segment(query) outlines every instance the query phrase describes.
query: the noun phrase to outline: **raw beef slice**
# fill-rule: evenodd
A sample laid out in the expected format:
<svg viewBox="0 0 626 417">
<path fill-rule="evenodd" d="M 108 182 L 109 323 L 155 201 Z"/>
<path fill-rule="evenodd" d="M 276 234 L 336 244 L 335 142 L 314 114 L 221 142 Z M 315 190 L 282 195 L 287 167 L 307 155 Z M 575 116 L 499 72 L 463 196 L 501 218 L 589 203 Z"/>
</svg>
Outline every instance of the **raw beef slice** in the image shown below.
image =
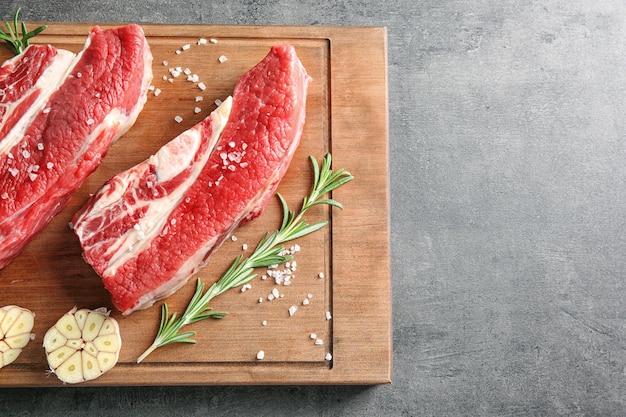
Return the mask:
<svg viewBox="0 0 626 417">
<path fill-rule="evenodd" d="M 105 31 L 95 26 L 88 38 L 83 50 L 76 55 L 71 52 L 57 49 L 51 46 L 31 45 L 21 54 L 5 62 L 0 69 L 0 267 L 6 266 L 52 219 L 65 206 L 71 195 L 97 167 L 111 144 L 133 125 L 146 100 L 148 88 L 152 78 L 152 57 L 141 27 L 131 25 Z"/>
<path fill-rule="evenodd" d="M 299 142 L 305 119 L 306 94 L 310 79 L 291 46 L 275 46 L 264 59 L 239 80 L 231 97 L 203 121 L 172 140 L 146 161 L 110 179 L 73 218 L 73 226 L 82 246 L 85 258 L 102 278 L 115 306 L 125 314 L 150 306 L 156 301 L 172 294 L 206 263 L 209 257 L 240 223 L 253 219 L 262 212 L 286 171 Z"/>
</svg>

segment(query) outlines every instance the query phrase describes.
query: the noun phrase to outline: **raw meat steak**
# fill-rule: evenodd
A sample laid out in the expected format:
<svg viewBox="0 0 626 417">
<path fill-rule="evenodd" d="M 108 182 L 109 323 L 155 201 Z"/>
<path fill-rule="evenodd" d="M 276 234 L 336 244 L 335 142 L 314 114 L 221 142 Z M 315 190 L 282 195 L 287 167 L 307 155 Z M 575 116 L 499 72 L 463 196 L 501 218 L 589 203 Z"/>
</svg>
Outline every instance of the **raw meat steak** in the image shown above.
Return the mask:
<svg viewBox="0 0 626 417">
<path fill-rule="evenodd" d="M 228 99 L 206 119 L 171 141 L 148 160 L 112 178 L 73 218 L 73 227 L 81 243 L 86 261 L 92 265 L 111 294 L 115 306 L 125 314 L 150 306 L 156 301 L 172 294 L 206 263 L 209 257 L 241 222 L 249 221 L 262 212 L 286 171 L 299 142 L 305 119 L 306 95 L 310 79 L 298 58 L 292 46 L 275 46 L 263 60 L 241 78 L 235 86 L 232 101 Z"/>
<path fill-rule="evenodd" d="M 106 30 L 94 27 L 83 49 L 78 55 L 49 46 L 31 45 L 20 55 L 6 62 L 0 69 L 0 195 L 0 268 L 6 266 L 52 219 L 65 205 L 71 195 L 97 167 L 111 144 L 133 125 L 147 98 L 147 91 L 152 78 L 152 57 L 141 27 L 132 25 Z"/>
</svg>

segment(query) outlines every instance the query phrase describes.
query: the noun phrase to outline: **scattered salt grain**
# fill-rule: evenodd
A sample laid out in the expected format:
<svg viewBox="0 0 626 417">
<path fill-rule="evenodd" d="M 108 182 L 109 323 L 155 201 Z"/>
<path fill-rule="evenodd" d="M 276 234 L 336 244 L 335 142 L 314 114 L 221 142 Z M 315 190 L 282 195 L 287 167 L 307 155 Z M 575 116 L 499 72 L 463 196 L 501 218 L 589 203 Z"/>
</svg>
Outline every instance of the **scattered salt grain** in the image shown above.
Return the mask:
<svg viewBox="0 0 626 417">
<path fill-rule="evenodd" d="M 332 318 L 331 312 L 329 311 L 328 310 L 325 314 L 326 320 L 331 320 Z"/>
<path fill-rule="evenodd" d="M 309 293 L 307 295 L 308 300 L 309 299 L 313 298 L 313 294 Z"/>
<path fill-rule="evenodd" d="M 187 81 L 194 82 L 198 82 L 199 78 L 200 77 L 196 74 L 191 74 L 193 75 L 188 75 L 187 80 Z"/>
<path fill-rule="evenodd" d="M 86 121 L 87 126 L 88 125 L 93 125 L 95 123 L 94 119 L 90 118 Z"/>
<path fill-rule="evenodd" d="M 0 197 L 0 198 L 4 199 L 8 199 L 8 197 L 9 197 L 7 192 L 4 192 Z"/>
<path fill-rule="evenodd" d="M 322 339 L 321 338 L 317 338 L 314 343 L 316 345 L 323 345 L 324 343 Z"/>
<path fill-rule="evenodd" d="M 16 177 L 18 175 L 19 171 L 18 169 L 14 168 L 9 168 L 8 170 L 10 174 L 14 177 Z"/>
<path fill-rule="evenodd" d="M 181 54 L 181 50 L 176 50 L 175 53 L 177 54 Z"/>
<path fill-rule="evenodd" d="M 217 44 L 218 42 L 218 40 L 214 38 L 211 38 L 210 41 L 212 44 Z"/>
<path fill-rule="evenodd" d="M 37 145 L 37 149 L 39 150 L 43 150 L 44 148 L 44 144 L 42 143 L 38 143 Z"/>
<path fill-rule="evenodd" d="M 204 91 L 206 89 L 206 85 L 202 82 L 199 82 L 201 83 L 197 83 L 199 84 L 197 85 L 200 90 Z"/>
<path fill-rule="evenodd" d="M 161 94 L 161 89 L 157 88 L 154 91 L 154 96 L 157 97 Z"/>
<path fill-rule="evenodd" d="M 168 66 L 168 61 L 166 60 L 164 60 L 163 63 L 164 66 Z"/>
<path fill-rule="evenodd" d="M 169 78 L 166 80 L 170 83 L 173 83 L 174 81 L 174 79 L 173 78 Z"/>
<path fill-rule="evenodd" d="M 180 123 L 184 120 L 183 119 L 180 115 L 176 115 L 178 116 L 175 116 L 174 120 L 178 123 Z"/>
<path fill-rule="evenodd" d="M 148 88 L 149 91 L 153 91 L 155 90 L 155 86 L 154 85 L 150 85 Z"/>
<path fill-rule="evenodd" d="M 185 68 L 183 71 L 184 74 L 186 75 L 190 75 L 192 73 L 190 69 L 189 68 Z"/>
<path fill-rule="evenodd" d="M 223 55 L 221 55 L 218 59 L 219 62 L 222 63 L 226 62 L 227 61 L 227 57 Z"/>
<path fill-rule="evenodd" d="M 267 297 L 268 301 L 270 301 L 274 300 L 275 296 L 274 298 L 274 295 L 270 293 Z"/>
<path fill-rule="evenodd" d="M 207 43 L 207 39 L 203 38 L 200 38 L 197 42 L 198 45 L 206 45 Z"/>
<path fill-rule="evenodd" d="M 232 235 L 231 238 L 232 241 L 237 241 L 237 237 L 234 235 Z"/>
<path fill-rule="evenodd" d="M 82 74 L 81 72 L 77 72 L 76 77 L 77 78 L 82 78 Z"/>
<path fill-rule="evenodd" d="M 257 353 L 256 357 L 259 361 L 260 360 L 264 359 L 265 355 L 264 351 L 262 350 L 261 350 Z"/>
<path fill-rule="evenodd" d="M 48 169 L 52 169 L 54 165 L 52 162 L 47 162 L 46 166 L 47 168 Z"/>
<path fill-rule="evenodd" d="M 326 353 L 325 358 L 326 361 L 328 361 L 332 360 L 332 354 L 330 353 Z"/>
<path fill-rule="evenodd" d="M 294 315 L 298 308 L 294 305 L 289 308 L 289 315 L 292 316 Z"/>
<path fill-rule="evenodd" d="M 196 96 L 195 98 L 195 102 L 199 102 L 203 101 L 203 97 L 201 96 Z"/>
<path fill-rule="evenodd" d="M 259 297 L 258 302 L 261 303 L 263 302 L 263 298 L 261 297 Z"/>
<path fill-rule="evenodd" d="M 279 297 L 279 293 L 277 289 L 278 288 L 274 288 L 273 290 L 272 288 L 272 294 L 274 298 L 278 298 Z"/>
<path fill-rule="evenodd" d="M 185 44 L 182 46 L 182 50 L 185 51 L 190 49 L 191 45 L 189 44 Z"/>
<path fill-rule="evenodd" d="M 325 275 L 323 272 L 320 272 L 318 275 L 319 278 L 322 279 L 326 276 Z"/>
<path fill-rule="evenodd" d="M 34 173 L 32 173 L 32 172 L 28 174 L 31 181 L 35 181 L 35 179 L 36 179 L 38 175 Z"/>
<path fill-rule="evenodd" d="M 167 79 L 169 78 L 165 75 L 161 77 L 163 78 L 162 79 L 165 81 L 169 80 Z"/>
<path fill-rule="evenodd" d="M 245 251 L 248 249 L 248 245 L 247 244 L 243 244 L 242 246 L 242 250 Z"/>
<path fill-rule="evenodd" d="M 309 299 L 305 299 L 302 301 L 302 305 L 305 306 L 309 304 Z"/>
<path fill-rule="evenodd" d="M 28 150 L 24 150 L 23 149 L 22 154 L 24 158 L 29 158 L 30 156 L 30 152 Z"/>
<path fill-rule="evenodd" d="M 199 107 L 195 107 L 194 109 L 194 113 L 197 114 L 201 112 L 201 108 Z"/>
<path fill-rule="evenodd" d="M 310 339 L 311 339 L 315 340 L 317 337 L 318 336 L 314 333 L 311 333 L 310 335 Z"/>
<path fill-rule="evenodd" d="M 263 325 L 261 326 L 267 326 L 267 321 L 265 320 L 263 320 L 261 324 Z"/>
</svg>

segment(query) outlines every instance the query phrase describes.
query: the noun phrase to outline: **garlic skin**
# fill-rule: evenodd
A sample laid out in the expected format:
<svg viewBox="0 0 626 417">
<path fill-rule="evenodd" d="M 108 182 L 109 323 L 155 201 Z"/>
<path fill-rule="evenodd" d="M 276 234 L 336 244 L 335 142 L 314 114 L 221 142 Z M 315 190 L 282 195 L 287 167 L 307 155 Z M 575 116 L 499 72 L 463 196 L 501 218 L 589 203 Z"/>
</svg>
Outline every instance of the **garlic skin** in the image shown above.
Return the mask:
<svg viewBox="0 0 626 417">
<path fill-rule="evenodd" d="M 117 363 L 122 344 L 118 322 L 109 316 L 110 312 L 103 308 L 95 310 L 81 309 L 74 308 L 60 318 L 45 334 L 43 344 L 50 369 L 63 383 L 74 384 L 96 379 L 109 370 Z"/>
<path fill-rule="evenodd" d="M 14 362 L 20 354 L 22 350 L 34 336 L 31 332 L 34 325 L 35 314 L 29 310 L 15 305 L 9 305 L 0 308 L 0 369 Z"/>
</svg>

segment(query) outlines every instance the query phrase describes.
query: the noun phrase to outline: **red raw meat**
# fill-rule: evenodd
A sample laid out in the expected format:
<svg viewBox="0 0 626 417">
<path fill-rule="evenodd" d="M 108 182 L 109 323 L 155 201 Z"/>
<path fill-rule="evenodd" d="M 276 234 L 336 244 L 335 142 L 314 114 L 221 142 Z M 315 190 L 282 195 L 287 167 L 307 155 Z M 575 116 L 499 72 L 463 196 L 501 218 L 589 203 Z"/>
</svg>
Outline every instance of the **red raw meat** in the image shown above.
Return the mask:
<svg viewBox="0 0 626 417">
<path fill-rule="evenodd" d="M 147 98 L 147 91 L 152 78 L 152 56 L 142 30 L 137 24 L 106 30 L 94 27 L 83 49 L 78 55 L 49 46 L 31 45 L 20 55 L 6 62 L 0 69 L 0 220 L 0 268 L 6 266 L 52 219 L 67 203 L 71 195 L 97 167 L 111 144 L 133 125 Z"/>
<path fill-rule="evenodd" d="M 150 306 L 156 301 L 172 294 L 206 263 L 209 257 L 240 223 L 251 220 L 262 212 L 286 171 L 298 145 L 305 119 L 306 95 L 310 79 L 298 58 L 292 46 L 275 46 L 263 60 L 241 78 L 235 87 L 232 100 L 228 99 L 206 119 L 171 141 L 148 160 L 112 178 L 73 218 L 74 229 L 81 243 L 85 258 L 102 278 L 115 306 L 125 314 Z"/>
</svg>

